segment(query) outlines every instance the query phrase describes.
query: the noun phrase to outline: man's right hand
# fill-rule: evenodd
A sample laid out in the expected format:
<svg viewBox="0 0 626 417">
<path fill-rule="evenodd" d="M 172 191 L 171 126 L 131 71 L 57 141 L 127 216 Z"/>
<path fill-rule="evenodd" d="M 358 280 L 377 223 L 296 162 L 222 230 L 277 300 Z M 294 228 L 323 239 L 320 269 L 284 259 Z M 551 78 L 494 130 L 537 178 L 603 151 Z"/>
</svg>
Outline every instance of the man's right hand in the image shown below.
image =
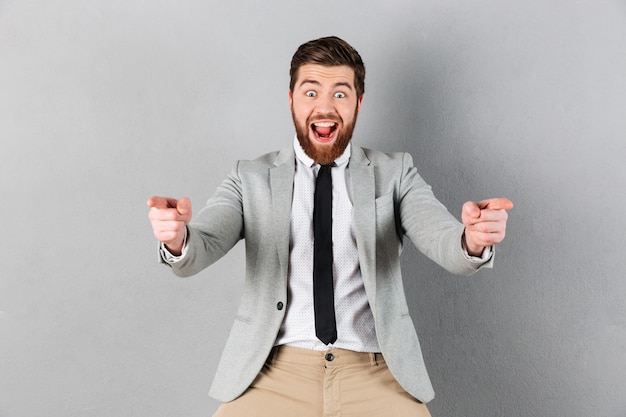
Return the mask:
<svg viewBox="0 0 626 417">
<path fill-rule="evenodd" d="M 177 200 L 173 198 L 153 196 L 148 199 L 147 204 L 150 208 L 148 216 L 151 223 L 154 235 L 159 241 L 165 244 L 167 248 L 173 255 L 177 256 L 181 254 L 183 248 L 186 226 L 191 219 L 192 213 L 191 202 L 188 198 L 184 198 Z"/>
</svg>

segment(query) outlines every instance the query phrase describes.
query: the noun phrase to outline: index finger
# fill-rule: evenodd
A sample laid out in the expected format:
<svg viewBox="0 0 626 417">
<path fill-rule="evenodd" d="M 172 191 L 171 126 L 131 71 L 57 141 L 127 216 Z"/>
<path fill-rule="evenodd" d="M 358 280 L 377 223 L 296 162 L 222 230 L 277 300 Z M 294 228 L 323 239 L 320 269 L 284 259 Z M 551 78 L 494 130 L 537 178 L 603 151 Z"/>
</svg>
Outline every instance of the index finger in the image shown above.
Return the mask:
<svg viewBox="0 0 626 417">
<path fill-rule="evenodd" d="M 167 208 L 177 208 L 177 200 L 173 198 L 166 197 L 152 196 L 147 201 L 147 205 L 152 208 L 162 209 Z"/>
<path fill-rule="evenodd" d="M 504 210 L 510 210 L 514 207 L 512 201 L 506 198 L 493 198 L 485 200 L 479 202 L 478 205 L 481 209 Z"/>
</svg>

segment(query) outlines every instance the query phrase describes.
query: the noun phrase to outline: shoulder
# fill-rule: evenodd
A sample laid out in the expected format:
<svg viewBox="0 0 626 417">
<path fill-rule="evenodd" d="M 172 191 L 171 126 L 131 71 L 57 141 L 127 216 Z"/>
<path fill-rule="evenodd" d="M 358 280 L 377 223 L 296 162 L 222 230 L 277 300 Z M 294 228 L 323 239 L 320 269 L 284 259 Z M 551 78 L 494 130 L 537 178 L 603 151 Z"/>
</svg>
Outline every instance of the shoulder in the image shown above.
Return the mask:
<svg viewBox="0 0 626 417">
<path fill-rule="evenodd" d="M 280 152 L 281 151 L 272 151 L 259 156 L 251 160 L 240 161 L 253 165 L 274 165 L 274 161 L 275 161 Z"/>
<path fill-rule="evenodd" d="M 387 168 L 398 167 L 400 168 L 405 167 L 409 167 L 413 165 L 413 160 L 410 154 L 406 152 L 384 152 L 379 150 L 357 147 L 353 147 L 353 155 L 356 160 L 370 164 L 376 167 Z"/>
<path fill-rule="evenodd" d="M 274 167 L 286 164 L 294 165 L 294 153 L 292 147 L 283 148 L 285 149 L 269 152 L 261 155 L 254 159 L 248 160 L 241 160 L 237 161 L 238 170 L 249 171 L 265 171 Z"/>
</svg>

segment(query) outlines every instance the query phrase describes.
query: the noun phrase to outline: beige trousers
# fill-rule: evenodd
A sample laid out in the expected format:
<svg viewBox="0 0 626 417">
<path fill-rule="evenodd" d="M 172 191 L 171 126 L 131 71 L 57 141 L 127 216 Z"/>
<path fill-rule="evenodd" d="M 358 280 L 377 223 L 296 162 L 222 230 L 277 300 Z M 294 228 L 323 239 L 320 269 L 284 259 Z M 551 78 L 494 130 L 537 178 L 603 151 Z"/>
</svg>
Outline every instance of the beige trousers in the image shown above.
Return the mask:
<svg viewBox="0 0 626 417">
<path fill-rule="evenodd" d="M 213 417 L 427 417 L 431 417 L 427 407 L 408 394 L 395 380 L 380 353 L 360 353 L 336 348 L 325 352 L 319 352 L 285 346 L 281 346 L 274 349 L 255 381 L 243 395 L 231 402 L 222 404 Z"/>
</svg>

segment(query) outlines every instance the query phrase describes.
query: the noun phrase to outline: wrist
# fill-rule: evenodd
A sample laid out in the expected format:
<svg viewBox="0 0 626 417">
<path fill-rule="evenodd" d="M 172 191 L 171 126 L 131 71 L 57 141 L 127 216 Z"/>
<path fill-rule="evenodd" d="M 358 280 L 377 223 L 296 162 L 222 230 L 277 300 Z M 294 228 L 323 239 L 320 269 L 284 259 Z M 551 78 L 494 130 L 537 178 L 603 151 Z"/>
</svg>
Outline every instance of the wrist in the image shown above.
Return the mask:
<svg viewBox="0 0 626 417">
<path fill-rule="evenodd" d="M 482 256 L 483 252 L 484 252 L 485 246 L 478 245 L 473 243 L 470 238 L 469 240 L 465 232 L 464 232 L 462 241 L 462 245 L 465 250 L 468 254 L 469 255 L 474 257 L 478 257 Z"/>
<path fill-rule="evenodd" d="M 182 255 L 185 247 L 187 243 L 187 228 L 185 227 L 182 239 L 169 242 L 162 242 L 163 245 L 168 252 L 172 255 L 177 257 Z"/>
<path fill-rule="evenodd" d="M 182 242 L 179 244 L 171 243 L 167 243 L 163 242 L 164 247 L 165 247 L 170 254 L 174 256 L 180 256 L 182 253 L 183 246 L 184 246 Z"/>
</svg>

